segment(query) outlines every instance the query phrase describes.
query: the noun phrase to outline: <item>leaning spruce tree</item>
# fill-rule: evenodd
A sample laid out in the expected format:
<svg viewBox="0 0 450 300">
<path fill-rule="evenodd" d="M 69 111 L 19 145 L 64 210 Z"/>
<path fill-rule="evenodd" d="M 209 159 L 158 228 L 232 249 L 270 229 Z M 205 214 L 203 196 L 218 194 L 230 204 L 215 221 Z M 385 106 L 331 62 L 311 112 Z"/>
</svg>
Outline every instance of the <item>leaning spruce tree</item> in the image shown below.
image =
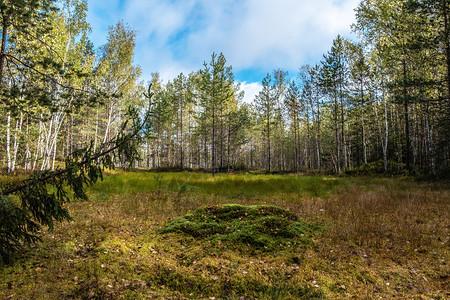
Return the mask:
<svg viewBox="0 0 450 300">
<path fill-rule="evenodd" d="M 102 178 L 104 168 L 113 169 L 115 160 L 131 163 L 140 157 L 136 147 L 143 137 L 142 133 L 151 122 L 151 111 L 150 106 L 142 120 L 139 116 L 139 110 L 129 107 L 127 119 L 123 124 L 117 136 L 98 150 L 94 152 L 93 142 L 87 147 L 78 150 L 66 158 L 65 167 L 51 171 L 34 172 L 28 179 L 17 183 L 0 186 L 0 261 L 9 262 L 24 247 L 40 240 L 36 234 L 42 226 L 47 226 L 51 231 L 54 227 L 54 221 L 72 220 L 66 205 L 71 199 L 88 200 L 85 190 L 86 185 L 93 184 Z M 146 96 L 150 104 L 152 95 L 149 88 Z"/>
</svg>

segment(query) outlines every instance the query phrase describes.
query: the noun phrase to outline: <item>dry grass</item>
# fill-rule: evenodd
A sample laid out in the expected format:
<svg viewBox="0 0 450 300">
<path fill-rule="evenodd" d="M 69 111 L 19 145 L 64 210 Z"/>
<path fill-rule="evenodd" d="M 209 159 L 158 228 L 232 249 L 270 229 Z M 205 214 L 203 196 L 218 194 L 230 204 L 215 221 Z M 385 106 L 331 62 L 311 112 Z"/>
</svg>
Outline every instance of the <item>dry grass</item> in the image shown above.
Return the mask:
<svg viewBox="0 0 450 300">
<path fill-rule="evenodd" d="M 450 192 L 448 187 L 429 184 L 422 184 L 400 179 L 356 179 L 341 180 L 339 185 L 330 185 L 331 195 L 325 191 L 316 191 L 312 194 L 295 193 L 291 183 L 283 183 L 291 189 L 290 193 L 276 192 L 275 186 L 265 188 L 273 193 L 252 195 L 244 190 L 240 193 L 211 192 L 204 181 L 206 193 L 195 189 L 182 194 L 173 189 L 151 190 L 140 193 L 138 186 L 130 193 L 108 193 L 106 189 L 93 191 L 93 201 L 72 203 L 69 207 L 75 222 L 60 224 L 54 233 L 42 232 L 43 242 L 28 252 L 24 258 L 13 265 L 4 267 L 0 273 L 0 298 L 17 299 L 95 299 L 201 298 L 262 299 L 378 299 L 446 299 L 449 295 L 449 217 Z M 201 206 L 221 203 L 256 204 L 276 205 L 288 209 L 308 221 L 324 223 L 326 229 L 323 234 L 315 237 L 312 244 L 272 253 L 248 254 L 227 249 L 226 245 L 172 233 L 164 235 L 158 233 L 164 224 Z M 154 181 L 152 173 L 141 180 Z M 277 185 L 284 177 L 277 177 Z"/>
<path fill-rule="evenodd" d="M 395 188 L 392 184 L 387 186 L 377 186 L 366 192 L 355 186 L 351 186 L 328 201 L 322 201 L 319 210 L 323 209 L 324 219 L 329 220 L 329 227 L 321 242 L 320 255 L 324 260 L 342 265 L 358 266 L 360 275 L 354 275 L 359 280 L 353 283 L 360 288 L 359 297 L 373 298 L 377 296 L 389 295 L 389 297 L 408 298 L 419 297 L 445 299 L 450 290 L 448 261 L 449 255 L 449 241 L 450 199 L 448 189 L 433 189 L 428 185 L 414 185 L 412 182 L 410 188 L 405 190 Z M 314 217 L 316 208 L 310 206 L 302 212 L 310 217 Z"/>
</svg>

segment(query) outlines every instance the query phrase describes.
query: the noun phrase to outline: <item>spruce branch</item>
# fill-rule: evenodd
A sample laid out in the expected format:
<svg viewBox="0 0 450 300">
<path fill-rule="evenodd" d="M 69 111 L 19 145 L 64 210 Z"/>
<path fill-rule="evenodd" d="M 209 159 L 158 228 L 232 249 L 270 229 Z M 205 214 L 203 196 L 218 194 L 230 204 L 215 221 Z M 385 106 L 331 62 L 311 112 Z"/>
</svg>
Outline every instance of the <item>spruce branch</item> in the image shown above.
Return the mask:
<svg viewBox="0 0 450 300">
<path fill-rule="evenodd" d="M 0 191 L 0 261 L 9 261 L 23 246 L 36 242 L 39 238 L 35 233 L 43 226 L 47 226 L 52 231 L 55 221 L 73 220 L 64 204 L 70 201 L 68 190 L 72 191 L 74 198 L 88 200 L 84 186 L 92 184 L 103 178 L 102 170 L 106 167 L 113 168 L 114 164 L 111 157 L 117 150 L 119 158 L 123 158 L 131 164 L 136 157 L 138 153 L 134 146 L 134 141 L 141 138 L 139 134 L 150 121 L 151 113 L 151 100 L 152 94 L 149 87 L 148 93 L 143 95 L 149 100 L 149 106 L 141 122 L 138 109 L 129 108 L 128 112 L 129 118 L 123 124 L 116 138 L 103 147 L 97 153 L 93 153 L 93 143 L 84 149 L 80 149 L 72 153 L 72 157 L 66 157 L 65 168 L 61 170 L 36 172 L 27 179 L 17 184 L 8 186 Z M 129 120 L 133 122 L 129 133 L 126 133 Z M 19 201 L 13 199 L 11 195 L 17 196 Z"/>
</svg>

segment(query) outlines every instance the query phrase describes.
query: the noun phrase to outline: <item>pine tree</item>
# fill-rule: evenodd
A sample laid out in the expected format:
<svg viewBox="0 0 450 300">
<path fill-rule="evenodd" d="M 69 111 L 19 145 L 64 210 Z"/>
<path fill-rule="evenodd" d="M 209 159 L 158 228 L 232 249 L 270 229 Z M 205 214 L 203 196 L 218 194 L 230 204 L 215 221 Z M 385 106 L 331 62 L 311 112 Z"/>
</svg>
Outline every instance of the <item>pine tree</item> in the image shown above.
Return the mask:
<svg viewBox="0 0 450 300">
<path fill-rule="evenodd" d="M 221 160 L 222 162 L 223 150 L 223 113 L 226 101 L 231 95 L 232 91 L 233 75 L 231 67 L 226 66 L 226 59 L 222 53 L 218 56 L 214 53 L 213 53 L 209 64 L 204 63 L 204 69 L 200 71 L 201 89 L 201 103 L 207 120 L 211 128 L 211 164 L 213 176 L 217 170 L 217 154 L 219 151 Z M 219 143 L 219 147 L 217 147 L 217 135 L 220 134 Z"/>
<path fill-rule="evenodd" d="M 346 59 L 344 41 L 342 37 L 338 36 L 334 41 L 330 51 L 324 56 L 324 60 L 322 62 L 322 70 L 320 78 L 321 84 L 326 94 L 327 93 L 334 103 L 333 108 L 336 151 L 336 170 L 339 174 L 348 167 L 348 163 L 346 139 L 345 128 L 345 107 L 347 94 L 346 87 L 348 73 L 346 63 Z"/>
<path fill-rule="evenodd" d="M 263 136 L 265 137 L 266 145 L 266 166 L 269 173 L 272 171 L 271 146 L 272 131 L 273 123 L 273 119 L 275 115 L 276 103 L 276 99 L 274 93 L 273 87 L 271 83 L 272 80 L 270 74 L 268 73 L 262 82 L 262 89 L 256 97 L 255 102 L 256 109 L 264 123 L 263 132 Z"/>
</svg>

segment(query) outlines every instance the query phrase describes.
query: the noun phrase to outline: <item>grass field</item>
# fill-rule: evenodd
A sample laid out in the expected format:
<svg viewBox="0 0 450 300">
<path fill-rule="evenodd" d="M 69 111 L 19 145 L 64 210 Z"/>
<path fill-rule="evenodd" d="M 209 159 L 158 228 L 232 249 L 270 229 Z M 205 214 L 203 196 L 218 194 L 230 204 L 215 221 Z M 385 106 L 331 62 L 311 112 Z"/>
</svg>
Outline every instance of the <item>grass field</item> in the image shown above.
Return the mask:
<svg viewBox="0 0 450 300">
<path fill-rule="evenodd" d="M 0 299 L 224 299 L 448 299 L 450 295 L 449 264 L 450 190 L 447 184 L 419 183 L 407 178 L 331 177 L 307 177 L 288 175 L 238 175 L 191 173 L 116 172 L 106 176 L 104 181 L 89 188 L 90 202 L 71 202 L 68 207 L 75 221 L 57 224 L 54 232 L 41 232 L 42 242 L 23 253 L 23 258 L 0 269 Z M 271 219 L 266 213 L 268 205 L 281 207 L 277 212 L 290 220 Z M 244 230 L 267 235 L 253 243 L 253 239 L 242 239 Z M 221 204 L 238 204 L 252 207 L 227 206 L 226 214 L 219 210 Z M 288 239 L 280 239 L 283 225 L 289 230 Z M 191 226 L 184 231 L 172 229 L 182 227 L 184 221 Z M 239 209 L 229 221 L 230 208 Z M 265 211 L 260 221 L 261 205 Z M 225 231 L 234 235 L 220 235 Z M 300 233 L 298 239 L 291 232 Z"/>
</svg>

